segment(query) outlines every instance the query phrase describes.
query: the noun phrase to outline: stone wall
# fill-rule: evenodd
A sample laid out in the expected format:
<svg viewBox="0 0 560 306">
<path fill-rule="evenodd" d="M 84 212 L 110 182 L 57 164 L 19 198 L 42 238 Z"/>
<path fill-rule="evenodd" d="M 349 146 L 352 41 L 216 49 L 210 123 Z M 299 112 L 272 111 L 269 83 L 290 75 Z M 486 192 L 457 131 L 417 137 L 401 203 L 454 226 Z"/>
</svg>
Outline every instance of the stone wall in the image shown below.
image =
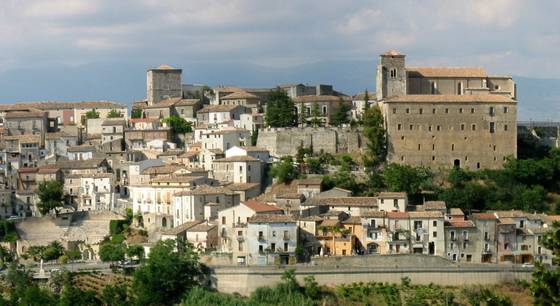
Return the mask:
<svg viewBox="0 0 560 306">
<path fill-rule="evenodd" d="M 312 147 L 314 152 L 325 152 L 333 154 L 355 151 L 360 149 L 362 145 L 362 135 L 361 130 L 346 128 L 267 128 L 265 129 L 260 129 L 258 135 L 257 146 L 269 150 L 271 155 L 279 157 L 289 155 L 294 156 L 297 152 L 298 148 L 303 147 L 307 148 Z"/>
<path fill-rule="evenodd" d="M 378 256 L 374 260 L 368 259 L 362 259 L 366 256 L 354 257 L 362 264 L 366 262 L 373 263 L 373 266 L 352 266 L 345 263 L 330 266 L 326 263 L 333 260 L 328 259 L 321 265 L 292 266 L 296 269 L 296 279 L 303 284 L 303 278 L 312 274 L 320 285 L 332 285 L 348 284 L 356 282 L 379 282 L 400 283 L 403 277 L 409 277 L 414 284 L 427 284 L 432 283 L 445 286 L 478 285 L 495 284 L 517 280 L 531 280 L 531 270 L 512 266 L 472 264 L 457 265 L 444 259 L 435 257 L 410 255 L 402 255 L 400 256 Z M 262 267 L 213 267 L 212 286 L 220 292 L 248 295 L 259 287 L 268 286 L 273 286 L 281 281 L 282 274 L 287 267 L 264 266 Z"/>
</svg>

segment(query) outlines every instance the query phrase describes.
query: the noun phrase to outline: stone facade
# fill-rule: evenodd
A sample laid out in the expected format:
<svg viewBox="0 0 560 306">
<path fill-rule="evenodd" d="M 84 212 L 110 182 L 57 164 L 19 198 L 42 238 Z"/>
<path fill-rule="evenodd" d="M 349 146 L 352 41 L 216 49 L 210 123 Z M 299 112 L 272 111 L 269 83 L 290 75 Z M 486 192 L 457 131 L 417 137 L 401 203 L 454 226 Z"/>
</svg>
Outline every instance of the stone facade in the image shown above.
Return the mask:
<svg viewBox="0 0 560 306">
<path fill-rule="evenodd" d="M 169 98 L 182 97 L 182 91 L 181 78 L 182 70 L 165 65 L 162 65 L 158 67 L 147 71 L 147 100 L 149 106 L 159 103 L 162 100 Z"/>
<path fill-rule="evenodd" d="M 390 51 L 381 55 L 377 73 L 377 98 L 381 104 L 386 126 L 388 142 L 388 158 L 390 162 L 435 168 L 463 167 L 473 169 L 487 168 L 492 169 L 501 168 L 508 156 L 516 157 L 517 113 L 516 88 L 512 78 L 507 76 L 489 76 L 483 68 L 429 67 L 411 68 L 405 67 L 405 56 L 395 51 Z"/>
<path fill-rule="evenodd" d="M 288 155 L 294 156 L 300 147 L 312 148 L 314 152 L 322 152 L 333 154 L 344 152 L 348 152 L 357 151 L 361 149 L 363 141 L 361 131 L 348 128 L 268 128 L 259 130 L 259 135 L 257 143 L 257 147 L 267 149 L 271 155 L 278 157 Z"/>
</svg>

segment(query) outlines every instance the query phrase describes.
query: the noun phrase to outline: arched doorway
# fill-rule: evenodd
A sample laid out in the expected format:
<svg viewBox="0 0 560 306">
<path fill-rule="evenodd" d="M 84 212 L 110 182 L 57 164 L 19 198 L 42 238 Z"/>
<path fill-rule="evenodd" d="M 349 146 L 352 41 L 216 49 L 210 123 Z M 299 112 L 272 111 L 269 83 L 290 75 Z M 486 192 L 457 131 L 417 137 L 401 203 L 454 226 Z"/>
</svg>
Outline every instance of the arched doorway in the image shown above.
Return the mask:
<svg viewBox="0 0 560 306">
<path fill-rule="evenodd" d="M 166 217 L 163 217 L 162 220 L 162 227 L 167 227 L 167 221 Z"/>
<path fill-rule="evenodd" d="M 369 243 L 367 246 L 368 254 L 374 254 L 378 253 L 378 244 L 374 243 Z"/>
</svg>

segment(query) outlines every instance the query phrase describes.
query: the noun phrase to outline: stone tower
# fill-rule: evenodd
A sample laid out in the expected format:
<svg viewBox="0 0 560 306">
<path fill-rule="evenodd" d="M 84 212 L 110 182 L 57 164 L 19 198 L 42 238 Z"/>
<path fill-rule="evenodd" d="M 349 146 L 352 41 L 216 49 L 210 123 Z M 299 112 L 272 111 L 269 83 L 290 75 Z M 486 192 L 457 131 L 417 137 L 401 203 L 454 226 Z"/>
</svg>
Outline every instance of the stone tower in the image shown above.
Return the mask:
<svg viewBox="0 0 560 306">
<path fill-rule="evenodd" d="M 405 55 L 393 50 L 387 52 L 380 55 L 380 60 L 377 69 L 376 85 L 377 99 L 381 100 L 388 97 L 406 95 L 407 86 L 406 83 Z"/>
<path fill-rule="evenodd" d="M 181 77 L 182 71 L 181 69 L 177 69 L 167 65 L 160 65 L 159 67 L 147 70 L 147 99 L 148 105 L 156 104 L 165 99 L 170 98 L 182 97 Z"/>
</svg>

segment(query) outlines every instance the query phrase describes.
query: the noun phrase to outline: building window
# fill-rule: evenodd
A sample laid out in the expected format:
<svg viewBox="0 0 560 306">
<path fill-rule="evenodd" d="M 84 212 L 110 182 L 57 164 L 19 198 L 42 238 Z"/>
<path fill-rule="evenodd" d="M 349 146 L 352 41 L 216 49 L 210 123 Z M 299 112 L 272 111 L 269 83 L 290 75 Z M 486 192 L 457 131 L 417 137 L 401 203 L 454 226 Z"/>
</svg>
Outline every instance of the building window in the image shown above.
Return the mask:
<svg viewBox="0 0 560 306">
<path fill-rule="evenodd" d="M 222 224 L 226 224 L 226 218 L 224 215 L 222 218 Z"/>
<path fill-rule="evenodd" d="M 463 84 L 464 83 L 460 82 L 458 84 L 457 90 L 457 94 L 459 95 L 463 95 Z M 461 111 L 462 113 L 462 108 Z"/>
<path fill-rule="evenodd" d="M 410 113 L 410 109 L 408 108 L 406 108 L 406 113 L 409 114 Z"/>
<path fill-rule="evenodd" d="M 460 129 L 461 127 L 461 131 L 464 131 L 465 129 L 465 124 L 461 124 Z"/>
<path fill-rule="evenodd" d="M 489 114 L 490 116 L 494 116 L 495 114 L 495 108 L 493 107 L 489 107 Z"/>
<path fill-rule="evenodd" d="M 475 113 L 475 109 L 473 108 L 471 108 L 471 112 L 470 110 L 471 114 Z"/>
<path fill-rule="evenodd" d="M 409 125 L 409 129 L 412 130 L 413 130 L 413 125 L 411 125 L 413 124 Z"/>
<path fill-rule="evenodd" d="M 398 124 L 397 126 L 397 130 L 399 130 L 400 132 L 401 128 L 401 124 Z"/>
<path fill-rule="evenodd" d="M 397 110 L 398 109 L 394 108 L 392 110 L 393 114 L 396 114 Z"/>
<path fill-rule="evenodd" d="M 447 114 L 449 113 L 449 109 L 447 107 L 445 110 L 446 115 Z"/>
<path fill-rule="evenodd" d="M 433 231 L 432 236 L 433 238 L 437 238 L 437 231 Z"/>
<path fill-rule="evenodd" d="M 472 124 L 472 128 L 471 126 L 472 131 L 476 131 L 476 124 Z"/>
<path fill-rule="evenodd" d="M 422 150 L 421 149 L 421 144 L 418 144 L 418 151 Z"/>
<path fill-rule="evenodd" d="M 463 112 L 463 108 L 459 108 L 459 113 L 462 114 Z"/>
<path fill-rule="evenodd" d="M 489 129 L 490 133 L 495 133 L 495 124 L 494 122 L 490 122 L 490 124 Z"/>
<path fill-rule="evenodd" d="M 455 147 L 453 143 L 451 146 L 451 151 L 455 151 L 454 150 Z"/>
<path fill-rule="evenodd" d="M 419 110 L 419 114 L 423 114 L 423 110 L 421 107 Z"/>
<path fill-rule="evenodd" d="M 441 128 L 440 125 L 437 125 L 436 130 L 439 131 L 440 131 Z"/>
<path fill-rule="evenodd" d="M 480 162 L 477 162 L 476 166 L 478 170 L 479 168 L 480 170 Z"/>
<path fill-rule="evenodd" d="M 503 111 L 504 113 L 508 113 L 508 108 L 506 105 L 504 108 L 503 106 Z"/>
<path fill-rule="evenodd" d="M 396 68 L 392 68 L 390 71 L 390 77 L 393 78 L 397 78 L 397 70 Z"/>
<path fill-rule="evenodd" d="M 327 106 L 323 106 L 322 108 L 322 112 L 324 116 L 325 115 L 327 114 Z"/>
<path fill-rule="evenodd" d="M 434 81 L 432 81 L 431 84 L 431 94 L 436 94 L 437 92 L 437 83 Z"/>
<path fill-rule="evenodd" d="M 436 110 L 434 107 L 432 110 L 433 115 L 434 114 L 436 114 Z"/>
<path fill-rule="evenodd" d="M 508 125 L 504 125 L 504 131 L 508 131 Z"/>
</svg>

